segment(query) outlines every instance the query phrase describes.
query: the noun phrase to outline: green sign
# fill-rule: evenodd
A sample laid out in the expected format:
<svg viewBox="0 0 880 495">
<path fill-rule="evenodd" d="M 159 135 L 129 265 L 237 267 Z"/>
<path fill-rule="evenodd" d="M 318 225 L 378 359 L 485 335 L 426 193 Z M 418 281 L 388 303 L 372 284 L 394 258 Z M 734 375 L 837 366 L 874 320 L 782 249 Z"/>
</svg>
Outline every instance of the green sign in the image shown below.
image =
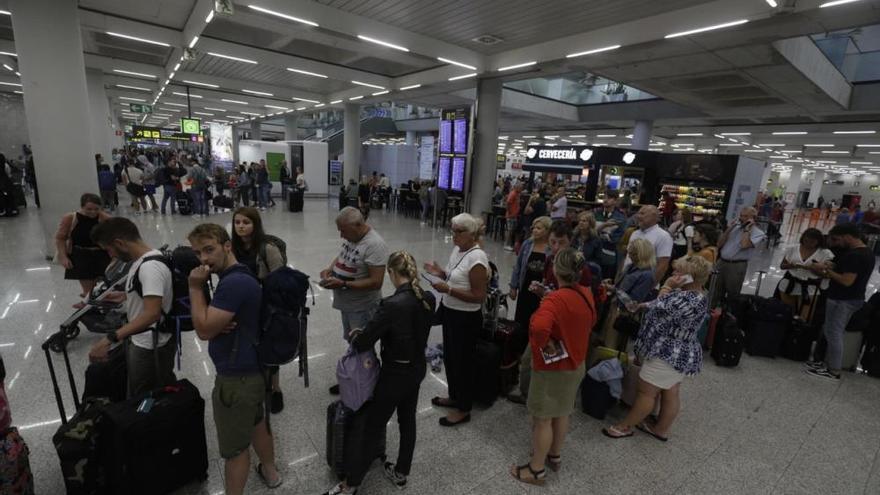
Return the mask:
<svg viewBox="0 0 880 495">
<path fill-rule="evenodd" d="M 267 152 L 266 157 L 267 167 L 269 175 L 271 181 L 280 181 L 280 167 L 281 162 L 285 160 L 285 153 Z"/>
<path fill-rule="evenodd" d="M 181 132 L 185 133 L 194 134 L 199 134 L 201 130 L 201 123 L 200 119 L 181 118 Z"/>
<path fill-rule="evenodd" d="M 130 108 L 131 112 L 138 113 L 152 113 L 153 109 L 152 105 L 132 103 L 130 103 Z"/>
</svg>

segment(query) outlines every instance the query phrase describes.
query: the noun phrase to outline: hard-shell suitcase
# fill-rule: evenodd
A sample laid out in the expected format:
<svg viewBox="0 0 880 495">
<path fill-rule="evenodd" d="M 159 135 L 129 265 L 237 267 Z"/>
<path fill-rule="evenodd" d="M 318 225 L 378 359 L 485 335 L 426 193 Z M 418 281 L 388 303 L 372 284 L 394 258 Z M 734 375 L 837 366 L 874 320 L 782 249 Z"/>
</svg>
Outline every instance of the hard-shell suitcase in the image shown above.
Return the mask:
<svg viewBox="0 0 880 495">
<path fill-rule="evenodd" d="M 304 192 L 298 189 L 294 189 L 288 192 L 288 210 L 291 212 L 299 212 L 303 211 L 304 201 Z"/>
<path fill-rule="evenodd" d="M 778 299 L 772 298 L 763 298 L 758 296 L 765 271 L 759 271 L 756 292 L 748 315 L 749 323 L 746 332 L 746 352 L 753 356 L 774 357 L 778 354 L 792 321 L 793 315 L 792 308 Z"/>
<path fill-rule="evenodd" d="M 498 397 L 500 393 L 501 380 L 500 376 L 501 360 L 501 350 L 497 343 L 478 338 L 476 344 L 474 369 L 475 373 L 474 380 L 474 399 L 477 403 L 487 407 L 492 405 Z"/>
<path fill-rule="evenodd" d="M 204 421 L 205 402 L 194 385 L 184 378 L 172 385 L 156 389 L 142 396 L 106 406 L 103 412 L 104 418 L 100 427 L 102 447 L 109 485 L 113 493 L 153 495 L 169 493 L 192 481 L 208 479 L 208 460 Z"/>
<path fill-rule="evenodd" d="M 360 456 L 364 455 L 363 446 L 365 431 L 366 416 L 369 412 L 369 402 L 356 413 L 347 407 L 339 400 L 331 403 L 327 409 L 327 420 L 325 454 L 326 461 L 328 465 L 339 479 L 345 479 L 346 471 L 355 463 L 360 461 Z M 379 444 L 372 455 L 374 459 L 385 460 L 386 437 L 382 434 Z"/>
<path fill-rule="evenodd" d="M 821 290 L 816 290 L 810 304 L 806 321 L 801 318 L 806 299 L 801 296 L 797 310 L 779 351 L 780 356 L 796 361 L 805 361 L 810 358 L 814 342 L 821 331 L 823 321 L 817 320 L 816 315 L 821 294 Z"/>
</svg>

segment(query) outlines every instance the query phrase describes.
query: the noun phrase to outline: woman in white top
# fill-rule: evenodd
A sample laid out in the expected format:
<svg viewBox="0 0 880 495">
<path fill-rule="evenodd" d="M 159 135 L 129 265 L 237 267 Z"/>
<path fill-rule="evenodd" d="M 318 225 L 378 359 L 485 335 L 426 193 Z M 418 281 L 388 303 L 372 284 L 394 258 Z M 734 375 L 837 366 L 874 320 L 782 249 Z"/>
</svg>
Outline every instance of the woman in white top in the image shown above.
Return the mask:
<svg viewBox="0 0 880 495">
<path fill-rule="evenodd" d="M 675 213 L 673 223 L 669 225 L 668 231 L 673 239 L 673 245 L 672 260 L 677 259 L 688 254 L 688 247 L 694 235 L 694 228 L 692 224 L 693 219 L 692 214 L 689 210 L 678 209 Z"/>
<path fill-rule="evenodd" d="M 798 245 L 789 247 L 786 251 L 781 263 L 781 268 L 786 271 L 777 288 L 777 292 L 781 300 L 797 309 L 801 308 L 801 317 L 808 321 L 812 309 L 810 305 L 813 297 L 817 291 L 826 289 L 828 284 L 827 279 L 822 278 L 806 268 L 814 263 L 823 263 L 834 258 L 833 253 L 824 247 L 824 238 L 822 233 L 813 227 L 803 232 Z M 801 300 L 806 296 L 807 300 Z"/>
<path fill-rule="evenodd" d="M 482 223 L 466 212 L 452 218 L 452 228 L 454 248 L 445 269 L 441 269 L 436 262 L 426 263 L 424 267 L 427 272 L 443 280 L 431 283 L 435 290 L 443 295 L 439 311 L 443 329 L 444 361 L 448 383 L 449 398 L 434 397 L 431 402 L 436 406 L 450 408 L 450 413 L 439 420 L 441 426 L 455 426 L 469 421 L 474 396 L 473 385 L 475 380 L 474 371 L 476 343 L 478 334 L 482 328 L 482 305 L 486 297 L 489 279 L 489 263 L 486 253 L 478 246 Z"/>
</svg>

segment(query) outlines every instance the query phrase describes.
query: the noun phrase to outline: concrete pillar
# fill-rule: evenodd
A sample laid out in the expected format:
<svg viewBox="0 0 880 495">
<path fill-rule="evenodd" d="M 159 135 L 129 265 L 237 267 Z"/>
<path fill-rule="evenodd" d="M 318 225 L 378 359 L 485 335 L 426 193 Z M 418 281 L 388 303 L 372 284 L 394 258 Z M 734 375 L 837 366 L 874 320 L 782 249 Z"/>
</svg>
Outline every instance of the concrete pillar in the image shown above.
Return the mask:
<svg viewBox="0 0 880 495">
<path fill-rule="evenodd" d="M 786 210 L 790 210 L 794 208 L 797 200 L 797 196 L 800 187 L 803 171 L 803 165 L 797 164 L 792 167 L 788 180 L 785 183 L 786 196 L 790 193 L 794 193 L 794 197 L 786 207 Z"/>
<path fill-rule="evenodd" d="M 41 199 L 40 218 L 45 235 L 46 257 L 55 255 L 54 236 L 60 216 L 79 207 L 78 197 L 85 192 L 99 193 L 92 143 L 88 125 L 91 121 L 83 52 L 76 2 L 64 0 L 11 0 L 9 4 L 21 79 L 27 124 Z"/>
<path fill-rule="evenodd" d="M 768 186 L 768 182 L 771 178 L 772 170 L 771 164 L 765 161 L 765 167 L 763 171 L 762 176 L 759 187 L 759 191 L 770 192 L 770 187 Z"/>
<path fill-rule="evenodd" d="M 112 164 L 111 154 L 113 145 L 111 140 L 114 130 L 111 125 L 111 120 L 109 104 L 104 86 L 103 71 L 89 68 L 86 72 L 86 79 L 90 116 L 90 129 L 92 149 L 93 153 L 100 153 L 108 164 Z"/>
<path fill-rule="evenodd" d="M 483 211 L 491 210 L 491 201 L 496 173 L 496 158 L 503 82 L 499 79 L 482 79 L 478 81 L 477 91 L 476 114 L 475 145 L 469 183 L 465 189 L 469 192 L 468 209 L 472 215 L 480 219 Z"/>
<path fill-rule="evenodd" d="M 406 131 L 406 145 L 413 145 L 417 144 L 416 141 L 416 132 L 414 131 Z"/>
<path fill-rule="evenodd" d="M 346 103 L 344 107 L 345 111 L 344 116 L 344 148 L 343 179 L 346 186 L 352 178 L 359 182 L 360 170 L 360 165 L 359 163 L 361 151 L 360 122 L 360 106 L 356 104 Z"/>
<path fill-rule="evenodd" d="M 633 133 L 632 144 L 631 149 L 646 150 L 649 148 L 653 127 L 653 121 L 649 120 L 637 120 L 635 123 Z"/>
<path fill-rule="evenodd" d="M 293 113 L 295 114 L 290 114 L 285 117 L 285 141 L 293 141 L 298 139 L 298 123 L 299 119 L 297 114 Z"/>
<path fill-rule="evenodd" d="M 814 173 L 813 180 L 808 197 L 807 202 L 811 204 L 815 207 L 817 204 L 818 199 L 821 194 L 822 186 L 826 176 L 826 171 L 815 170 Z"/>
<path fill-rule="evenodd" d="M 262 140 L 261 121 L 255 120 L 251 122 L 251 140 Z"/>
</svg>

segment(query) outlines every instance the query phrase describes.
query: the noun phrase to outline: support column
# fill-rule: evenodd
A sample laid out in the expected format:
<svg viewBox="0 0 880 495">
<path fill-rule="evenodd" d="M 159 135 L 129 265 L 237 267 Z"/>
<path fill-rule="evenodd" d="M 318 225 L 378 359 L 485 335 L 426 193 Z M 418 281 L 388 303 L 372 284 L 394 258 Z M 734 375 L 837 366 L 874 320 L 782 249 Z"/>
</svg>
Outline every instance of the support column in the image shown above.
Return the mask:
<svg viewBox="0 0 880 495">
<path fill-rule="evenodd" d="M 86 69 L 86 81 L 89 101 L 91 140 L 93 154 L 100 153 L 108 164 L 112 164 L 111 154 L 112 150 L 111 138 L 113 131 L 111 123 L 109 103 L 105 92 L 103 74 L 102 70 Z"/>
<path fill-rule="evenodd" d="M 480 79 L 477 88 L 475 143 L 474 154 L 470 176 L 470 183 L 466 186 L 469 193 L 469 198 L 466 204 L 468 211 L 479 219 L 482 215 L 482 211 L 491 210 L 491 201 L 496 173 L 496 160 L 502 92 L 502 81 L 498 79 Z"/>
<path fill-rule="evenodd" d="M 294 141 L 298 139 L 298 123 L 299 119 L 297 114 L 293 113 L 295 114 L 290 114 L 285 117 L 285 141 Z"/>
<path fill-rule="evenodd" d="M 821 194 L 822 187 L 826 176 L 826 171 L 815 170 L 814 173 L 813 183 L 812 183 L 808 197 L 807 202 L 815 207 L 817 204 L 818 199 Z"/>
<path fill-rule="evenodd" d="M 251 122 L 251 140 L 258 140 L 256 141 L 262 140 L 261 121 L 256 120 Z"/>
<path fill-rule="evenodd" d="M 803 172 L 803 166 L 798 164 L 793 166 L 788 179 L 786 182 L 786 196 L 790 193 L 794 193 L 794 199 L 789 202 L 786 206 L 786 210 L 794 209 L 797 201 L 797 197 L 799 190 Z"/>
<path fill-rule="evenodd" d="M 416 132 L 414 131 L 406 131 L 406 145 L 415 145 L 416 143 Z"/>
<path fill-rule="evenodd" d="M 8 7 L 12 14 L 12 23 L 19 65 L 29 137 L 34 157 L 36 176 L 41 195 L 40 217 L 45 236 L 45 256 L 50 257 L 55 254 L 54 236 L 60 216 L 77 208 L 79 196 L 85 192 L 99 193 L 91 135 L 83 135 L 83 126 L 90 122 L 89 99 L 86 82 L 83 49 L 76 2 L 61 0 L 11 0 Z"/>
<path fill-rule="evenodd" d="M 653 130 L 653 121 L 649 120 L 635 120 L 631 149 L 646 150 L 649 148 L 651 135 Z"/>
<path fill-rule="evenodd" d="M 240 163 L 240 155 L 239 151 L 240 141 L 241 140 L 240 136 L 241 128 L 238 126 L 233 126 L 232 129 L 233 151 L 233 164 L 236 168 Z"/>
<path fill-rule="evenodd" d="M 343 176 L 344 184 L 348 184 L 351 178 L 359 182 L 360 170 L 361 139 L 360 136 L 360 106 L 356 104 L 346 103 L 344 107 L 345 111 L 344 116 L 344 145 Z"/>
<path fill-rule="evenodd" d="M 768 186 L 768 182 L 770 179 L 772 172 L 772 167 L 769 162 L 765 162 L 765 167 L 763 171 L 761 181 L 759 187 L 759 191 L 763 191 L 769 193 L 770 193 L 770 189 Z M 714 152 L 717 153 L 717 150 Z"/>
</svg>

